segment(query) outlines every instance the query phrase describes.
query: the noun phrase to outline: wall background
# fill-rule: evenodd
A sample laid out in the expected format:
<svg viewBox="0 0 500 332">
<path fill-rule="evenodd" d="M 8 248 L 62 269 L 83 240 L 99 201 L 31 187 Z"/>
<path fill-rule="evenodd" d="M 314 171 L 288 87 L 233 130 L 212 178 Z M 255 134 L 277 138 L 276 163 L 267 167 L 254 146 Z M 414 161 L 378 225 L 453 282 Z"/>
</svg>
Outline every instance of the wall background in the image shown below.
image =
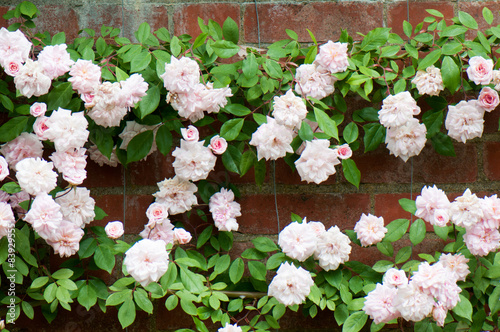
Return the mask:
<svg viewBox="0 0 500 332">
<path fill-rule="evenodd" d="M 383 216 L 387 223 L 397 218 L 411 217 L 399 207 L 398 200 L 417 196 L 423 186 L 436 184 L 453 198 L 469 188 L 479 196 L 495 194 L 500 187 L 500 135 L 497 131 L 500 110 L 485 115 L 485 130 L 482 138 L 463 144 L 455 143 L 456 157 L 444 157 L 435 153 L 429 143 L 421 154 L 406 163 L 390 155 L 384 146 L 367 154 L 355 153 L 354 158 L 362 174 L 359 191 L 338 174 L 321 185 L 308 185 L 282 161 L 277 161 L 275 167 L 269 161 L 267 182 L 260 188 L 255 185 L 251 171 L 242 178 L 231 174 L 231 182 L 235 183 L 241 192 L 240 202 L 243 215 L 239 218 L 240 232 L 235 234 L 235 256 L 247 248 L 249 240 L 258 235 L 277 237 L 278 223 L 274 200 L 276 195 L 281 229 L 289 223 L 291 211 L 312 220 L 322 221 L 328 228 L 336 224 L 342 229 L 352 228 L 363 212 Z M 402 35 L 402 22 L 408 17 L 413 26 L 427 16 L 425 9 L 431 8 L 439 10 L 449 19 L 461 10 L 471 13 L 483 29 L 486 24 L 481 16 L 482 8 L 488 6 L 496 16 L 493 24 L 500 24 L 500 2 L 474 1 L 282 1 L 230 1 L 210 2 L 168 0 L 162 1 L 147 0 L 99 1 L 69 0 L 39 0 L 34 2 L 42 13 L 35 21 L 38 28 L 53 33 L 65 31 L 69 39 L 76 38 L 80 29 L 91 28 L 99 31 L 102 24 L 122 28 L 124 36 L 131 38 L 141 22 L 147 21 L 154 30 L 164 26 L 177 35 L 186 33 L 196 37 L 200 32 L 196 18 L 213 19 L 222 24 L 228 15 L 240 24 L 240 43 L 257 45 L 259 41 L 257 22 L 260 26 L 260 43 L 264 45 L 286 37 L 285 28 L 295 30 L 303 43 L 311 41 L 306 29 L 310 29 L 320 42 L 338 38 L 341 29 L 347 29 L 350 35 L 355 36 L 357 32 L 365 33 L 376 27 L 385 26 Z M 145 162 L 132 164 L 129 168 L 100 167 L 88 160 L 88 179 L 82 184 L 91 189 L 97 204 L 110 215 L 104 220 L 96 223 L 103 226 L 109 221 L 124 220 L 127 234 L 134 235 L 140 232 L 148 221 L 145 212 L 154 197 L 150 195 L 157 191 L 156 183 L 175 174 L 171 166 L 173 159 L 156 153 Z M 22 319 L 15 325 L 22 331 L 109 331 L 120 330 L 116 312 L 110 309 L 106 315 L 94 307 L 89 313 L 83 308 L 75 305 L 72 312 L 60 311 L 65 318 L 48 325 L 39 311 L 35 313 L 35 321 Z M 194 328 L 193 322 L 178 309 L 168 313 L 162 301 L 157 301 L 154 315 L 140 314 L 128 331 L 169 331 L 178 328 Z M 332 331 L 335 322 L 332 313 L 320 312 L 315 320 L 306 319 L 299 313 L 292 313 L 281 319 L 282 331 Z M 378 259 L 377 251 L 366 249 L 361 252 L 354 247 L 352 257 L 371 264 Z M 444 242 L 437 238 L 429 238 L 415 250 L 432 252 L 441 248 Z M 196 235 L 195 227 L 204 222 L 193 217 L 181 220 L 189 231 Z M 0 16 L 18 4 L 20 0 L 0 0 Z M 211 179 L 222 180 L 227 176 L 219 159 L 216 171 L 211 173 Z M 348 98 L 348 106 L 351 111 L 370 105 L 364 101 Z M 0 26 L 8 26 L 9 22 L 0 17 Z"/>
</svg>

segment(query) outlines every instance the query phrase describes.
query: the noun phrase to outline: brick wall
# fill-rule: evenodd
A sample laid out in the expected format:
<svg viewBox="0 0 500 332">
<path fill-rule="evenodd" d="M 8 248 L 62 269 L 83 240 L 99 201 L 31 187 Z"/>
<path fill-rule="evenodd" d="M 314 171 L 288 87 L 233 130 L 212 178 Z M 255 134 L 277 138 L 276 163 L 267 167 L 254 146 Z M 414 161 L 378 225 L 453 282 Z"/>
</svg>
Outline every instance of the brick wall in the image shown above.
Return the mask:
<svg viewBox="0 0 500 332">
<path fill-rule="evenodd" d="M 385 217 L 386 222 L 409 215 L 398 206 L 398 199 L 418 195 L 422 186 L 436 184 L 453 198 L 459 195 L 467 188 L 481 195 L 497 193 L 500 183 L 500 136 L 497 132 L 499 111 L 486 114 L 485 131 L 482 138 L 463 144 L 455 143 L 456 157 L 444 157 L 435 153 L 429 143 L 421 154 L 406 163 L 388 154 L 385 146 L 366 154 L 356 152 L 354 158 L 362 174 L 359 191 L 338 174 L 321 185 L 307 185 L 280 160 L 275 165 L 276 194 L 281 229 L 289 223 L 291 212 L 322 222 L 328 227 L 338 224 L 341 229 L 352 228 L 363 212 Z M 126 0 L 122 1 L 40 0 L 35 2 L 42 13 L 36 21 L 38 28 L 55 33 L 64 30 L 70 38 L 76 37 L 79 29 L 88 28 L 99 30 L 102 24 L 123 28 L 124 36 L 131 37 L 141 22 L 146 21 L 155 29 L 164 26 L 177 35 L 185 33 L 195 36 L 200 33 L 196 18 L 213 19 L 221 23 L 229 16 L 240 23 L 240 43 L 258 43 L 256 10 L 255 3 L 244 1 L 208 2 L 182 1 Z M 439 9 L 449 19 L 460 10 L 467 11 L 482 23 L 481 9 L 486 5 L 496 14 L 500 9 L 500 2 L 411 1 L 408 8 L 406 1 L 341 1 L 337 2 L 285 1 L 257 1 L 261 42 L 266 44 L 286 37 L 285 28 L 295 30 L 303 42 L 311 41 L 306 29 L 310 29 L 320 42 L 338 38 L 341 29 L 347 29 L 350 34 L 363 33 L 380 26 L 392 27 L 396 33 L 402 34 L 402 21 L 407 18 L 408 9 L 411 24 L 419 23 L 426 15 L 425 8 Z M 145 211 L 154 198 L 150 195 L 157 190 L 156 183 L 173 175 L 172 158 L 154 154 L 145 162 L 133 164 L 127 169 L 122 168 L 100 167 L 89 160 L 88 178 L 83 184 L 91 189 L 98 205 L 108 213 L 110 217 L 95 223 L 103 226 L 110 220 L 124 220 L 127 234 L 137 234 L 147 221 Z M 242 217 L 238 218 L 241 234 L 235 234 L 235 254 L 246 248 L 249 239 L 257 235 L 277 235 L 278 223 L 274 202 L 273 165 L 269 162 L 267 166 L 268 173 L 265 184 L 259 188 L 253 182 L 253 172 L 242 177 L 229 175 L 241 192 Z M 35 323 L 23 319 L 17 325 L 27 331 L 57 331 L 120 330 L 115 311 L 110 310 L 106 315 L 95 308 L 88 312 L 76 305 L 73 311 L 49 326 L 37 311 Z M 153 316 L 141 313 L 128 331 L 171 330 L 181 327 L 193 328 L 193 323 L 179 309 L 169 313 L 160 300 Z M 307 329 L 332 330 L 333 314 L 324 311 L 315 320 L 305 319 L 300 314 L 292 313 L 282 320 L 283 331 L 303 331 Z M 376 250 L 354 250 L 352 257 L 370 263 L 378 258 Z M 415 249 L 423 251 L 439 250 L 442 246 L 442 240 L 429 239 Z M 202 221 L 193 217 L 181 220 L 189 231 L 196 233 L 195 229 Z M 220 159 L 217 168 L 210 176 L 214 180 L 224 179 L 226 175 Z M 3 0 L 0 4 L 1 15 L 21 1 Z M 0 18 L 0 26 L 7 26 L 8 22 Z M 356 103 L 352 101 L 350 108 L 354 111 Z M 493 24 L 500 23 L 498 15 Z"/>
</svg>

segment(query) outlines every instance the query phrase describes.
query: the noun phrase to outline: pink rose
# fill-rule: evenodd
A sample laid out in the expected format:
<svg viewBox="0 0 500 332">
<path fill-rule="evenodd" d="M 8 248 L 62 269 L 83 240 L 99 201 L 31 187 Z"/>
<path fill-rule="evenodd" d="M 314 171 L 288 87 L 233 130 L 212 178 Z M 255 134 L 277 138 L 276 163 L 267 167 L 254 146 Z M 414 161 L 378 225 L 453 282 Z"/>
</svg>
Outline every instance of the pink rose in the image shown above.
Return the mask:
<svg viewBox="0 0 500 332">
<path fill-rule="evenodd" d="M 387 286 L 392 288 L 400 286 L 403 286 L 408 284 L 408 279 L 405 273 L 405 271 L 396 269 L 394 268 L 389 268 L 391 269 L 387 270 L 383 277 L 383 284 Z"/>
<path fill-rule="evenodd" d="M 344 43 L 328 41 L 326 44 L 321 45 L 319 49 L 320 51 L 316 58 L 314 62 L 317 65 L 320 72 L 326 72 L 333 73 L 344 72 L 347 68 L 349 64 L 347 54 L 348 48 L 348 44 Z"/>
<path fill-rule="evenodd" d="M 7 74 L 10 76 L 15 77 L 19 72 L 22 66 L 22 63 L 18 61 L 9 61 L 5 69 L 6 74 Z"/>
<path fill-rule="evenodd" d="M 223 154 L 226 150 L 228 145 L 226 140 L 218 135 L 217 135 L 213 137 L 212 138 L 209 146 L 213 153 L 219 155 Z"/>
<path fill-rule="evenodd" d="M 46 111 L 47 111 L 47 106 L 46 104 L 42 102 L 43 103 L 35 102 L 30 108 L 30 114 L 35 117 L 37 117 L 44 116 Z"/>
<path fill-rule="evenodd" d="M 338 158 L 343 159 L 347 159 L 351 157 L 352 155 L 352 151 L 349 145 L 348 144 L 344 144 L 340 146 L 335 150 L 337 154 Z"/>
<path fill-rule="evenodd" d="M 85 108 L 90 108 L 94 106 L 95 106 L 94 99 L 95 95 L 92 93 L 84 93 L 80 95 L 80 98 L 84 101 L 85 105 L 84 104 Z"/>
<path fill-rule="evenodd" d="M 479 106 L 481 106 L 485 111 L 490 112 L 496 108 L 499 105 L 500 101 L 499 97 L 498 92 L 494 90 L 489 87 L 484 87 L 481 91 L 478 100 Z"/>
<path fill-rule="evenodd" d="M 9 174 L 9 169 L 8 164 L 4 157 L 2 156 L 0 156 L 0 181 L 3 181 Z"/>
<path fill-rule="evenodd" d="M 198 141 L 199 139 L 199 133 L 196 127 L 192 125 L 189 125 L 187 129 L 185 128 L 181 128 L 181 133 L 183 137 L 186 141 Z"/>
<path fill-rule="evenodd" d="M 123 223 L 119 221 L 112 221 L 114 222 L 109 222 L 105 227 L 105 231 L 107 236 L 112 239 L 116 239 L 122 236 L 124 233 Z"/>
<path fill-rule="evenodd" d="M 468 78 L 473 81 L 477 85 L 481 84 L 485 85 L 489 84 L 493 77 L 493 61 L 490 59 L 485 59 L 480 56 L 475 56 L 469 59 L 469 66 L 467 69 Z"/>
<path fill-rule="evenodd" d="M 173 233 L 174 239 L 174 243 L 181 244 L 185 244 L 190 242 L 192 238 L 191 234 L 189 232 L 182 228 L 174 228 Z"/>
<path fill-rule="evenodd" d="M 41 115 L 43 116 L 38 117 L 33 125 L 33 129 L 38 139 L 43 141 L 49 139 L 44 135 L 45 131 L 49 128 L 46 124 L 46 123 L 49 118 L 50 117 L 45 116 Z"/>
<path fill-rule="evenodd" d="M 146 214 L 149 220 L 148 225 L 150 228 L 154 228 L 156 224 L 157 223 L 161 223 L 168 218 L 168 206 L 164 204 L 155 202 L 151 204 L 148 208 L 146 212 Z"/>
</svg>

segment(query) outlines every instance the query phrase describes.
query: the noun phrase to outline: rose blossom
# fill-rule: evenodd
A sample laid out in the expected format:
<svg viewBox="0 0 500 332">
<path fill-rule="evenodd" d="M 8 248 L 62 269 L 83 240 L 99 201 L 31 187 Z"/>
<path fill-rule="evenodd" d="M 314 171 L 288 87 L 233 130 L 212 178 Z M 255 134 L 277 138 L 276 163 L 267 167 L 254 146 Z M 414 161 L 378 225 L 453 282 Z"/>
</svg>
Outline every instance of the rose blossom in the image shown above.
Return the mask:
<svg viewBox="0 0 500 332">
<path fill-rule="evenodd" d="M 30 114 L 35 117 L 37 117 L 44 116 L 46 111 L 47 111 L 47 106 L 45 103 L 41 102 L 35 102 L 30 108 Z"/>
<path fill-rule="evenodd" d="M 268 289 L 268 295 L 275 297 L 277 301 L 287 306 L 289 306 L 302 303 L 310 293 L 310 289 L 314 283 L 310 273 L 301 267 L 297 268 L 293 265 L 287 262 L 281 264 L 275 276 L 271 282 Z"/>
<path fill-rule="evenodd" d="M 113 149 L 109 159 L 108 157 L 107 157 L 102 154 L 96 145 L 92 145 L 88 150 L 88 154 L 89 154 L 91 160 L 92 160 L 100 166 L 103 167 L 101 166 L 107 165 L 113 167 L 117 167 L 119 162 L 118 158 L 116 154 L 116 148 Z"/>
<path fill-rule="evenodd" d="M 0 202 L 0 239 L 11 234 L 12 230 L 15 226 L 15 218 L 11 207 L 8 203 L 4 202 Z"/>
<path fill-rule="evenodd" d="M 227 86 L 222 88 L 213 88 L 213 83 L 207 82 L 204 89 L 202 90 L 201 94 L 203 101 L 204 105 L 204 110 L 208 113 L 218 113 L 221 107 L 225 107 L 228 101 L 227 97 L 233 96 L 231 89 Z"/>
<path fill-rule="evenodd" d="M 144 230 L 138 234 L 144 239 L 148 239 L 156 241 L 160 240 L 164 242 L 165 244 L 174 243 L 174 227 L 171 223 L 169 219 L 165 219 L 160 223 L 158 223 L 151 228 L 149 225 L 145 225 Z"/>
<path fill-rule="evenodd" d="M 249 144 L 257 147 L 258 160 L 264 158 L 267 160 L 275 160 L 285 156 L 287 152 L 292 153 L 294 152 L 290 144 L 293 139 L 293 132 L 288 128 L 277 123 L 275 119 L 268 116 L 267 119 L 267 123 L 261 124 L 253 134 Z"/>
<path fill-rule="evenodd" d="M 10 174 L 8 164 L 4 157 L 0 156 L 0 181 L 2 181 Z"/>
<path fill-rule="evenodd" d="M 120 237 L 124 234 L 124 230 L 123 223 L 120 221 L 115 221 L 111 222 L 108 222 L 104 229 L 105 231 L 107 236 L 111 239 L 116 239 Z"/>
<path fill-rule="evenodd" d="M 432 66 L 427 67 L 425 71 L 418 70 L 416 75 L 411 82 L 416 85 L 419 94 L 422 95 L 427 94 L 431 96 L 438 96 L 440 92 L 444 90 L 444 86 L 443 83 L 440 69 L 432 65 Z"/>
<path fill-rule="evenodd" d="M 437 325 L 442 327 L 444 326 L 444 322 L 447 315 L 448 310 L 446 310 L 440 302 L 438 302 L 434 304 L 434 307 L 432 311 L 433 319 L 436 321 Z"/>
<path fill-rule="evenodd" d="M 12 60 L 10 61 L 9 61 L 4 69 L 6 74 L 13 77 L 17 76 L 19 74 L 20 70 L 23 66 L 21 62 L 13 60 Z"/>
<path fill-rule="evenodd" d="M 147 239 L 144 239 L 137 242 L 125 253 L 124 264 L 128 273 L 138 282 L 144 287 L 148 285 L 152 282 L 158 281 L 163 274 L 167 271 L 169 263 L 169 255 L 165 248 L 166 244 L 162 241 L 155 241 Z"/>
<path fill-rule="evenodd" d="M 189 232 L 182 228 L 174 228 L 173 233 L 174 240 L 174 244 L 186 244 L 190 242 L 192 238 L 191 234 Z"/>
<path fill-rule="evenodd" d="M 391 127 L 387 129 L 385 142 L 390 153 L 391 154 L 402 159 L 406 162 L 410 157 L 418 155 L 425 146 L 427 129 L 425 125 L 419 122 L 418 119 L 411 118 L 404 124 L 395 127 Z"/>
<path fill-rule="evenodd" d="M 450 105 L 448 108 L 449 110 L 445 122 L 445 126 L 448 131 L 448 136 L 464 143 L 469 139 L 472 139 L 477 137 L 481 137 L 484 126 L 484 111 L 480 106 L 476 100 L 470 100 L 468 101 L 461 101 L 454 106 Z"/>
<path fill-rule="evenodd" d="M 89 109 L 88 115 L 99 125 L 106 127 L 114 127 L 119 126 L 121 121 L 129 111 L 129 107 L 122 106 L 122 92 L 120 83 L 116 82 L 113 83 L 109 82 L 105 82 L 97 85 L 92 91 L 94 95 L 91 104 L 85 104 L 85 108 Z"/>
<path fill-rule="evenodd" d="M 439 189 L 435 185 L 432 187 L 423 186 L 421 193 L 416 199 L 416 209 L 415 216 L 424 220 L 428 222 L 432 225 L 435 225 L 441 227 L 445 226 L 449 219 L 447 211 L 450 205 L 450 203 L 446 195 L 443 190 Z"/>
<path fill-rule="evenodd" d="M 469 228 L 480 222 L 484 215 L 482 207 L 482 201 L 476 195 L 471 193 L 470 189 L 466 189 L 462 196 L 458 197 L 450 204 L 449 211 L 451 222 L 458 226 L 462 227 Z"/>
<path fill-rule="evenodd" d="M 133 74 L 128 78 L 124 81 L 120 81 L 121 89 L 120 106 L 127 107 L 134 107 L 143 97 L 147 95 L 148 85 L 144 80 L 141 74 Z"/>
<path fill-rule="evenodd" d="M 489 84 L 493 77 L 493 61 L 490 59 L 485 59 L 480 56 L 475 56 L 469 59 L 469 67 L 466 69 L 469 80 L 474 81 L 475 84 L 478 85 L 480 84 L 485 85 Z"/>
<path fill-rule="evenodd" d="M 348 43 L 333 42 L 330 40 L 325 44 L 321 45 L 319 48 L 319 53 L 316 57 L 314 62 L 317 66 L 319 71 L 324 72 L 333 73 L 344 72 L 347 68 L 349 64 L 347 55 L 348 47 Z"/>
<path fill-rule="evenodd" d="M 495 251 L 500 248 L 500 234 L 498 229 L 491 229 L 484 226 L 483 224 L 479 223 L 467 229 L 463 237 L 465 243 L 471 254 L 481 256 L 486 256 L 491 252 Z"/>
<path fill-rule="evenodd" d="M 16 76 L 14 77 L 14 81 L 16 89 L 24 96 L 28 98 L 35 96 L 39 96 L 47 94 L 50 88 L 51 84 L 51 79 L 44 74 L 38 62 L 35 62 L 30 59 L 28 59 L 24 65 L 20 69 Z"/>
<path fill-rule="evenodd" d="M 164 204 L 159 203 L 155 202 L 157 203 L 152 203 L 148 208 L 146 212 L 146 216 L 147 216 L 149 221 L 148 223 L 148 227 L 153 228 L 154 228 L 157 223 L 161 223 L 165 220 L 168 220 L 168 206 Z"/>
<path fill-rule="evenodd" d="M 211 150 L 203 145 L 203 141 L 198 142 L 181 140 L 180 147 L 178 147 L 172 152 L 172 156 L 175 157 L 175 160 L 172 165 L 173 165 L 176 175 L 185 180 L 197 181 L 207 178 L 209 173 L 214 169 L 217 158 L 212 154 Z"/>
<path fill-rule="evenodd" d="M 408 321 L 419 321 L 423 319 L 431 313 L 435 302 L 434 298 L 430 295 L 422 292 L 418 286 L 414 283 L 410 282 L 409 284 L 398 288 L 398 293 L 393 302 L 395 309 L 398 310 L 403 318 Z"/>
<path fill-rule="evenodd" d="M 44 141 L 48 139 L 45 135 L 45 131 L 49 128 L 46 124 L 46 123 L 49 118 L 50 117 L 44 116 L 39 116 L 41 117 L 37 117 L 33 125 L 33 130 L 36 135 L 36 136 L 40 141 Z"/>
<path fill-rule="evenodd" d="M 181 128 L 181 133 L 184 140 L 189 141 L 198 141 L 199 139 L 199 133 L 198 129 L 194 126 L 193 125 L 189 125 L 187 129 L 185 128 Z"/>
<path fill-rule="evenodd" d="M 85 169 L 87 164 L 86 159 L 87 157 L 85 148 L 78 149 L 71 149 L 64 151 L 55 151 L 49 158 L 53 161 L 54 165 L 59 172 L 63 175 L 63 179 L 69 183 L 73 185 L 79 185 L 87 178 L 87 173 Z"/>
<path fill-rule="evenodd" d="M 38 55 L 38 60 L 43 71 L 50 79 L 54 79 L 58 77 L 63 75 L 70 70 L 70 67 L 75 63 L 71 60 L 70 55 L 67 51 L 67 44 L 58 44 L 60 45 L 49 46 L 45 46 L 42 51 Z"/>
<path fill-rule="evenodd" d="M 452 277 L 456 280 L 465 281 L 467 276 L 470 272 L 467 263 L 470 260 L 466 258 L 461 254 L 446 254 L 442 253 L 438 261 L 454 276 Z"/>
<path fill-rule="evenodd" d="M 347 159 L 351 158 L 352 154 L 352 150 L 349 145 L 349 144 L 346 143 L 342 145 L 336 147 L 334 151 L 335 151 L 339 159 Z"/>
<path fill-rule="evenodd" d="M 369 292 L 365 298 L 364 306 L 363 307 L 363 311 L 373 319 L 375 324 L 386 323 L 400 316 L 399 311 L 394 307 L 393 302 L 397 295 L 397 289 L 378 283 L 373 291 Z"/>
<path fill-rule="evenodd" d="M 387 128 L 396 127 L 403 125 L 412 119 L 414 115 L 418 115 L 420 112 L 420 107 L 416 103 L 416 102 L 408 91 L 404 91 L 394 95 L 388 95 L 383 101 L 382 108 L 378 112 L 380 124 Z"/>
<path fill-rule="evenodd" d="M 483 108 L 486 112 L 490 112 L 494 110 L 500 103 L 498 92 L 494 90 L 489 87 L 484 87 L 480 92 L 478 99 L 478 102 L 479 106 Z"/>
<path fill-rule="evenodd" d="M 228 145 L 226 140 L 218 135 L 215 135 L 215 136 L 211 138 L 209 147 L 212 151 L 215 154 L 219 155 L 223 154 L 226 150 Z"/>
<path fill-rule="evenodd" d="M 237 326 L 237 324 L 232 325 L 228 323 L 226 323 L 225 327 L 221 328 L 218 329 L 218 332 L 242 332 L 242 330 L 241 328 Z"/>
<path fill-rule="evenodd" d="M 92 63 L 92 61 L 79 59 L 71 67 L 69 74 L 71 76 L 68 80 L 72 85 L 73 89 L 78 91 L 79 94 L 92 93 L 96 87 L 100 84 L 101 78 L 101 71 L 100 67 Z"/>
<path fill-rule="evenodd" d="M 29 58 L 29 54 L 31 50 L 32 44 L 25 36 L 21 30 L 9 31 L 5 28 L 3 26 L 0 30 L 0 65 L 6 68 L 7 64 L 7 60 L 14 60 L 23 63 Z"/>
<path fill-rule="evenodd" d="M 68 257 L 74 255 L 79 249 L 79 245 L 80 241 L 84 234 L 83 230 L 73 223 L 68 221 L 63 220 L 52 236 L 47 241 L 48 244 L 51 245 L 54 250 L 54 253 L 60 255 L 60 257 Z"/>
<path fill-rule="evenodd" d="M 51 239 L 59 227 L 63 219 L 60 205 L 56 203 L 52 197 L 44 192 L 36 196 L 29 211 L 24 218 L 25 221 L 32 225 L 33 229 L 44 239 Z"/>
<path fill-rule="evenodd" d="M 291 129 L 297 128 L 298 129 L 300 128 L 302 120 L 306 117 L 307 113 L 307 109 L 303 99 L 295 95 L 292 90 L 288 90 L 285 94 L 279 97 L 278 96 L 274 97 L 274 105 L 272 114 L 275 119 L 277 123 L 285 126 Z"/>
<path fill-rule="evenodd" d="M 384 221 L 383 217 L 377 217 L 370 214 L 366 215 L 363 213 L 359 221 L 355 224 L 354 230 L 363 247 L 369 246 L 377 243 L 381 241 L 384 237 L 387 232 L 387 228 L 384 227 Z"/>
<path fill-rule="evenodd" d="M 90 132 L 87 130 L 88 122 L 85 117 L 84 112 L 76 112 L 74 113 L 70 110 L 60 108 L 56 111 L 53 111 L 46 123 L 47 129 L 43 135 L 53 142 L 56 150 L 61 151 L 65 151 L 71 149 L 79 149 L 86 143 Z"/>
<path fill-rule="evenodd" d="M 209 210 L 212 214 L 214 221 L 215 226 L 221 231 L 237 231 L 239 226 L 235 218 L 241 216 L 241 209 L 240 204 L 234 201 L 234 194 L 231 189 L 221 188 L 220 192 L 216 193 L 210 197 L 209 204 Z"/>
<path fill-rule="evenodd" d="M 62 194 L 56 197 L 56 202 L 61 206 L 61 210 L 64 219 L 70 221 L 79 227 L 83 228 L 95 219 L 95 200 L 90 195 L 90 190 L 83 187 L 75 187 L 67 193 Z"/>
<path fill-rule="evenodd" d="M 0 152 L 4 155 L 6 161 L 11 169 L 16 170 L 16 166 L 18 162 L 26 158 L 35 157 L 41 158 L 43 153 L 43 145 L 40 141 L 35 134 L 31 134 L 24 132 L 13 140 L 5 144 L 0 148 Z"/>
<path fill-rule="evenodd" d="M 32 195 L 36 195 L 42 193 L 48 193 L 56 187 L 57 174 L 53 170 L 53 166 L 52 162 L 48 162 L 40 158 L 26 158 L 17 163 L 16 167 L 17 171 L 16 176 L 20 186 L 23 190 Z"/>
<path fill-rule="evenodd" d="M 279 233 L 278 244 L 286 255 L 301 262 L 313 255 L 317 246 L 317 237 L 315 231 L 305 222 L 299 223 L 297 222 L 293 222 L 288 225 Z"/>
<path fill-rule="evenodd" d="M 397 268 L 390 268 L 390 269 L 386 271 L 383 277 L 383 284 L 389 287 L 394 288 L 400 287 L 408 284 L 408 279 L 406 275 L 405 271 L 396 269 Z"/>
<path fill-rule="evenodd" d="M 183 57 L 179 60 L 173 56 L 171 56 L 170 63 L 165 63 L 165 73 L 159 76 L 164 82 L 164 86 L 169 92 L 180 93 L 184 93 L 192 91 L 199 82 L 200 80 L 200 69 L 198 64 L 196 61 L 186 57 Z"/>
<path fill-rule="evenodd" d="M 189 181 L 184 180 L 177 176 L 170 179 L 165 179 L 157 184 L 159 191 L 153 194 L 157 202 L 167 205 L 169 210 L 169 214 L 173 215 L 183 213 L 190 210 L 193 205 L 197 204 L 197 199 L 195 194 L 198 189 L 196 185 Z"/>
<path fill-rule="evenodd" d="M 320 72 L 315 64 L 302 64 L 297 69 L 295 78 L 296 82 L 295 88 L 295 92 L 305 97 L 311 97 L 320 100 L 332 94 L 335 91 L 334 84 L 337 79 L 330 74 Z"/>
<path fill-rule="evenodd" d="M 316 249 L 314 253 L 314 258 L 319 260 L 319 266 L 323 268 L 325 271 L 336 270 L 339 266 L 341 264 L 349 260 L 349 255 L 351 252 L 350 240 L 348 236 L 342 233 L 337 226 L 333 226 L 327 231 L 322 233 L 318 240 Z"/>
</svg>

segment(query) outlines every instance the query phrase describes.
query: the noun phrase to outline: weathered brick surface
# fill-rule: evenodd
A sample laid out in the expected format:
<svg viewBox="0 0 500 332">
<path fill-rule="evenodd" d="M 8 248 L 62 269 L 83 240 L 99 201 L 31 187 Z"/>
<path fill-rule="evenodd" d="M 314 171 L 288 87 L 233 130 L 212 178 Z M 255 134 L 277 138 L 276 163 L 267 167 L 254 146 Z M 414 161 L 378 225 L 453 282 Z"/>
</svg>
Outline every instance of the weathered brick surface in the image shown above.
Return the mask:
<svg viewBox="0 0 500 332">
<path fill-rule="evenodd" d="M 53 35 L 64 30 L 68 41 L 69 41 L 77 37 L 79 29 L 79 18 L 74 9 L 64 5 L 42 5 L 44 6 L 37 6 L 41 13 L 39 17 L 34 20 L 37 27 L 37 31 L 43 32 L 48 30 Z"/>
<path fill-rule="evenodd" d="M 330 39 L 337 39 L 340 35 L 342 29 L 347 29 L 354 39 L 360 39 L 356 32 L 365 33 L 374 28 L 382 26 L 383 22 L 383 10 L 382 3 L 340 2 L 335 3 L 331 2 L 321 3 L 313 2 L 302 4 L 289 4 L 275 3 L 258 5 L 258 11 L 260 26 L 261 42 L 267 43 L 288 38 L 285 29 L 294 30 L 299 36 L 299 41 L 310 42 L 310 37 L 306 29 L 311 30 L 318 41 L 326 42 Z M 245 42 L 258 43 L 257 18 L 254 4 L 246 4 L 243 21 Z M 351 15 L 352 12 L 356 12 L 355 16 Z"/>
<path fill-rule="evenodd" d="M 119 187 L 123 186 L 123 166 L 119 165 L 117 167 L 113 167 L 106 165 L 100 166 L 88 158 L 87 159 L 87 177 L 84 181 L 82 185 L 88 187 Z"/>
<path fill-rule="evenodd" d="M 483 146 L 484 148 L 483 155 L 484 171 L 489 180 L 500 180 L 500 142 L 485 142 Z"/>
</svg>

